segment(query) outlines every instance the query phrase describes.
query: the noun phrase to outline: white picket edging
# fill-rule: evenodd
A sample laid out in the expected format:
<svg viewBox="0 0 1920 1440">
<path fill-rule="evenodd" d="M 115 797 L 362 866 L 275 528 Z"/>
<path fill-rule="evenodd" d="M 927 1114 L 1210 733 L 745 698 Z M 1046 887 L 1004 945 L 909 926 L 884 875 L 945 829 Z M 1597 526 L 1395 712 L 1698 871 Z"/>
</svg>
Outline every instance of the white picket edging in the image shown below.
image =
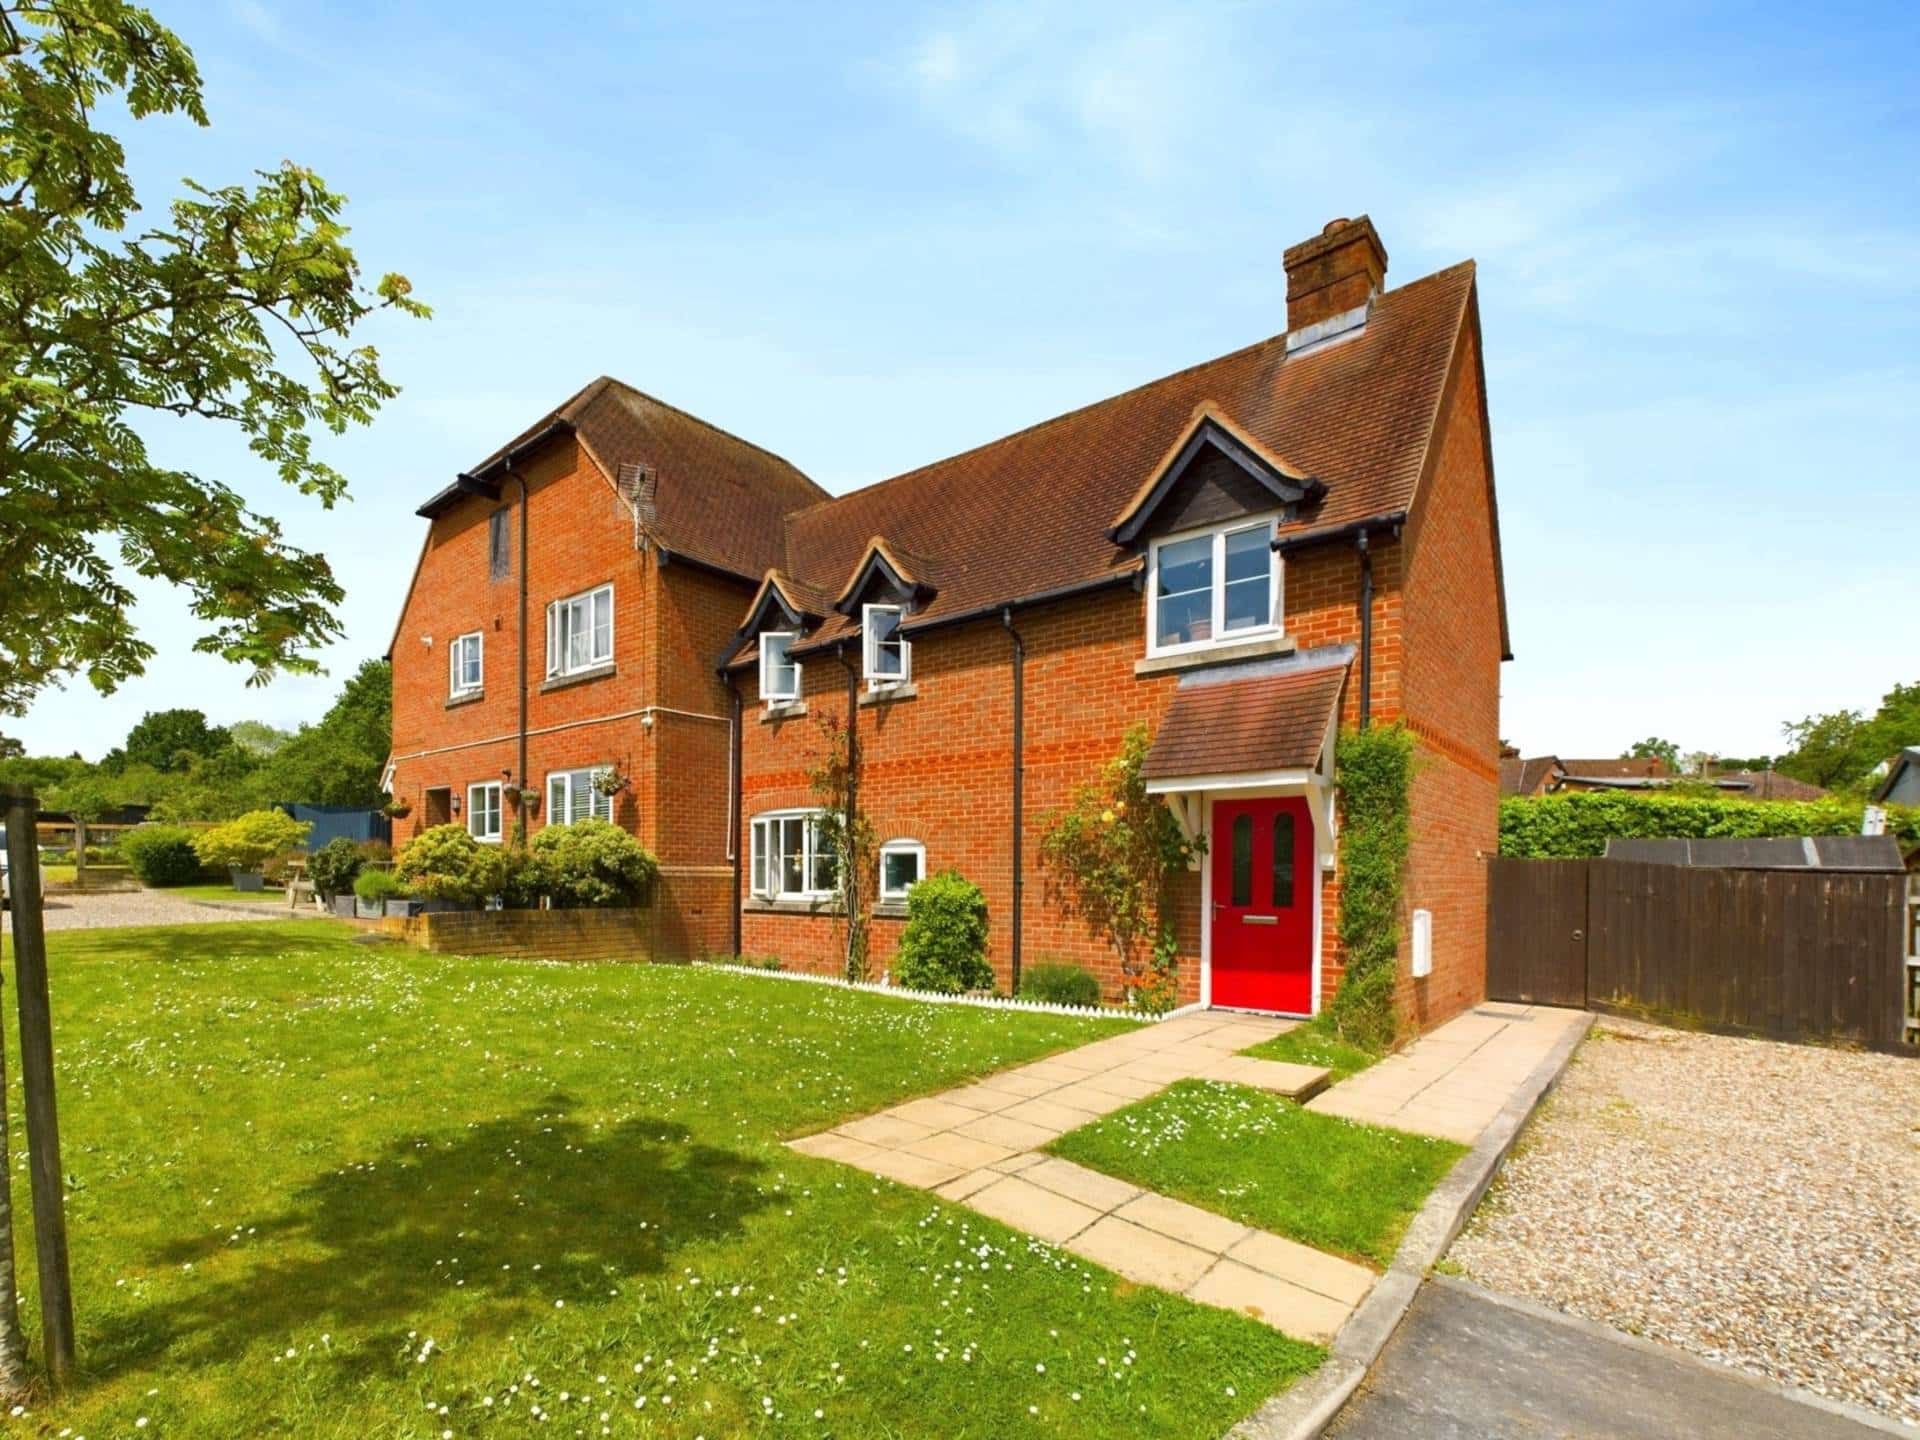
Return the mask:
<svg viewBox="0 0 1920 1440">
<path fill-rule="evenodd" d="M 877 982 L 855 982 L 836 976 L 781 970 L 710 960 L 693 962 L 704 968 L 750 976 L 831 986 L 933 1004 L 957 1004 L 978 1007 L 1095 1018 L 1118 1018 L 1148 1025 L 1196 1011 L 1201 1007 L 1192 1004 L 1157 1016 L 1129 1010 L 1067 1005 L 1010 998 L 919 991 Z"/>
</svg>

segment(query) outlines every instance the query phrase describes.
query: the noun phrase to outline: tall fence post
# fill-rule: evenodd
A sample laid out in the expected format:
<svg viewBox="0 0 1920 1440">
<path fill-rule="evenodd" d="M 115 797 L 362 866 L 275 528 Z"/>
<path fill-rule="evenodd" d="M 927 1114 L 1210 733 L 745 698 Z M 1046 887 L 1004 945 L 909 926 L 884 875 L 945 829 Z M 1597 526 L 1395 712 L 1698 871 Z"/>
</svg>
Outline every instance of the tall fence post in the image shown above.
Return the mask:
<svg viewBox="0 0 1920 1440">
<path fill-rule="evenodd" d="M 73 1314 L 55 1093 L 49 993 L 37 832 L 37 800 L 31 787 L 0 785 L 0 814 L 4 812 L 9 862 L 8 892 L 12 913 L 16 992 L 21 1040 L 21 1061 L 43 1338 L 50 1382 L 58 1390 L 66 1385 L 74 1364 Z"/>
</svg>

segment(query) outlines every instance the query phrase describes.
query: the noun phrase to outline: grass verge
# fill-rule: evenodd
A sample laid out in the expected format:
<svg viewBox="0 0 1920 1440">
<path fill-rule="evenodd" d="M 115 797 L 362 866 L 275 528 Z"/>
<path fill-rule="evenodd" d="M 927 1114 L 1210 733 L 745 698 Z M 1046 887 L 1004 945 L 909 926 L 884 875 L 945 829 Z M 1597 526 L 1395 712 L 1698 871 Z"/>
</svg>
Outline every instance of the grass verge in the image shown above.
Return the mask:
<svg viewBox="0 0 1920 1440">
<path fill-rule="evenodd" d="M 1378 1053 L 1341 1040 L 1321 1021 L 1314 1019 L 1241 1052 L 1252 1057 L 1326 1067 L 1330 1072 L 1329 1083 L 1338 1082 L 1373 1065 L 1382 1057 Z"/>
<path fill-rule="evenodd" d="M 1069 1160 L 1303 1243 L 1378 1267 L 1387 1266 L 1413 1214 L 1467 1147 L 1318 1114 L 1263 1090 L 1218 1082 L 1188 1080 L 1059 1138 L 1049 1150 Z"/>
<path fill-rule="evenodd" d="M 282 890 L 241 891 L 226 883 L 210 882 L 157 888 L 155 892 L 186 900 L 219 901 L 223 902 L 286 905 L 286 896 Z"/>
<path fill-rule="evenodd" d="M 874 1435 L 1215 1437 L 1324 1355 L 1247 1318 L 1141 1287 L 932 1196 L 786 1150 L 780 1139 L 1130 1027 L 1126 1022 L 948 1006 L 687 968 L 473 960 L 353 942 L 349 926 L 313 919 L 49 935 L 81 1375 L 72 1393 L 31 1405 L 22 1427 L 47 1435 L 461 1437 L 528 1431 L 637 1437 Z M 22 1223 L 23 1315 L 33 1324 L 31 1241 Z M 15 1215 L 28 1215 L 27 1180 L 15 1150 Z"/>
</svg>

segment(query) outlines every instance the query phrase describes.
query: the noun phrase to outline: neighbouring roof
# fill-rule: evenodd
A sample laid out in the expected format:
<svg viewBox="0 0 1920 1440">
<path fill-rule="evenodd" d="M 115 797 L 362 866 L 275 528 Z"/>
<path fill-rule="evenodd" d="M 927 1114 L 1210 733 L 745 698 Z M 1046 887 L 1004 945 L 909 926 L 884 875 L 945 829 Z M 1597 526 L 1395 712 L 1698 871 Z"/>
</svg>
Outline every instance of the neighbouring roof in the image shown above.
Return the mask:
<svg viewBox="0 0 1920 1440">
<path fill-rule="evenodd" d="M 1343 646 L 1285 661 L 1192 672 L 1183 676 L 1141 769 L 1146 780 L 1315 769 L 1336 714 L 1354 651 Z"/>
<path fill-rule="evenodd" d="M 670 553 L 753 579 L 783 561 L 785 515 L 824 500 L 828 493 L 785 459 L 612 378 L 603 375 L 466 472 L 468 483 L 456 482 L 420 508 L 429 518 L 477 488 L 497 495 L 503 462 L 557 434 L 573 433 L 640 512 L 649 533 Z"/>
<path fill-rule="evenodd" d="M 1503 796 L 1535 794 L 1549 777 L 1555 773 L 1561 762 L 1554 756 L 1532 757 L 1526 758 L 1511 756 L 1500 759 L 1500 788 Z"/>
<path fill-rule="evenodd" d="M 1117 544 L 1107 532 L 1142 496 L 1201 414 L 1219 417 L 1281 476 L 1306 475 L 1325 486 L 1324 496 L 1302 505 L 1281 536 L 1403 513 L 1411 506 L 1437 424 L 1439 404 L 1470 312 L 1475 271 L 1469 261 L 1378 295 L 1364 327 L 1337 342 L 1288 356 L 1284 334 L 789 516 L 782 572 L 837 595 L 854 579 L 875 538 L 940 565 L 936 591 L 904 625 L 908 633 L 1003 604 L 1130 579 L 1142 566 L 1138 549 Z M 828 618 L 804 649 L 857 633 L 858 616 Z"/>
<path fill-rule="evenodd" d="M 1852 872 L 1901 873 L 1906 865 L 1894 836 L 1835 836 L 1754 838 L 1654 839 L 1609 838 L 1605 853 L 1606 859 L 1681 866 L 1750 869 L 1811 869 Z"/>
<path fill-rule="evenodd" d="M 1594 781 L 1647 779 L 1669 777 L 1671 773 L 1667 763 L 1658 756 L 1642 757 L 1621 757 L 1601 759 L 1560 759 L 1557 763 L 1566 779 Z"/>
<path fill-rule="evenodd" d="M 1711 778 L 1711 783 L 1722 788 L 1735 788 L 1742 798 L 1762 800 L 1810 801 L 1826 798 L 1830 792 L 1818 786 L 1772 771 L 1730 770 L 1715 773 Z"/>
<path fill-rule="evenodd" d="M 1886 775 L 1872 794 L 1875 801 L 1886 800 L 1909 767 L 1920 766 L 1920 747 L 1906 747 L 1892 760 Z"/>
</svg>

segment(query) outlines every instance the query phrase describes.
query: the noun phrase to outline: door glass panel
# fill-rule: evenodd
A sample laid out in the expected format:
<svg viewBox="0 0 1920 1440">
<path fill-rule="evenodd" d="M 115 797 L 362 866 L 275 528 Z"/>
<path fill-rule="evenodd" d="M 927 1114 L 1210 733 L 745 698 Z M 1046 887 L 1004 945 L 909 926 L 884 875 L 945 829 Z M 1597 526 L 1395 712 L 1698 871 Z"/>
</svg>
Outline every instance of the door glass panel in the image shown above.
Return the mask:
<svg viewBox="0 0 1920 1440">
<path fill-rule="evenodd" d="M 1232 830 L 1232 853 L 1231 904 L 1237 908 L 1251 905 L 1252 878 L 1252 850 L 1253 824 L 1251 815 L 1241 814 L 1234 819 Z"/>
<path fill-rule="evenodd" d="M 1284 811 L 1274 817 L 1272 876 L 1272 904 L 1275 909 L 1290 908 L 1294 902 L 1294 864 L 1295 818 L 1292 813 Z"/>
</svg>

